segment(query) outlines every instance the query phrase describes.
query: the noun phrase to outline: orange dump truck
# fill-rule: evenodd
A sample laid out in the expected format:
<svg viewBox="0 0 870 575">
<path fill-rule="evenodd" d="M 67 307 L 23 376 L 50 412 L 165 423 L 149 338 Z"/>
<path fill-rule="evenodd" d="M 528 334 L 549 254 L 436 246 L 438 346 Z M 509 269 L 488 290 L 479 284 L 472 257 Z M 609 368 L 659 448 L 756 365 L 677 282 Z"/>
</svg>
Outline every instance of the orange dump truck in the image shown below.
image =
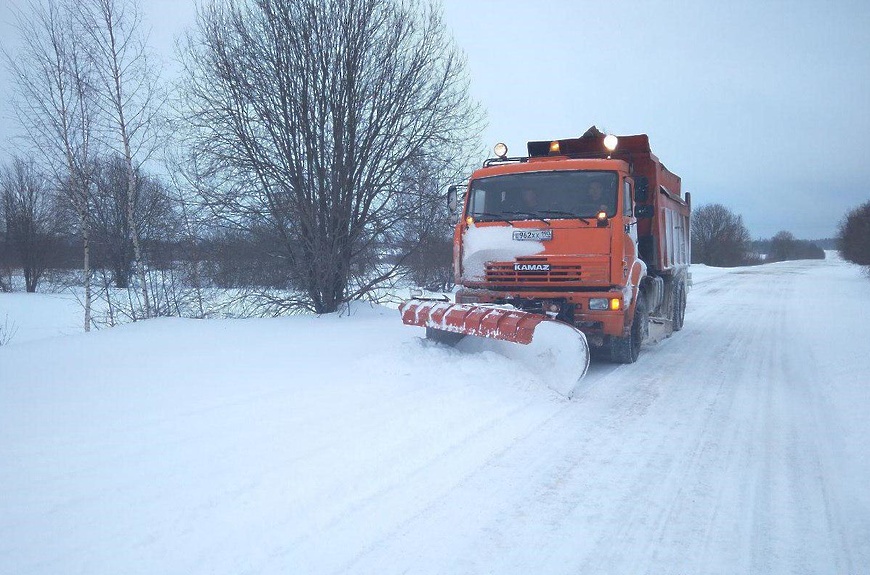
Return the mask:
<svg viewBox="0 0 870 575">
<path fill-rule="evenodd" d="M 454 270 L 457 286 L 456 303 L 413 299 L 401 305 L 404 323 L 427 327 L 427 336 L 445 340 L 471 335 L 529 344 L 542 323 L 556 322 L 565 327 L 564 335 L 581 333 L 590 347 L 617 362 L 631 363 L 637 360 L 642 343 L 650 337 L 659 339 L 683 327 L 690 258 L 690 196 L 682 194 L 680 178 L 668 170 L 651 151 L 647 135 L 615 136 L 603 134 L 593 127 L 579 138 L 528 143 L 528 157 L 508 157 L 503 146 L 471 176 L 454 236 Z"/>
</svg>

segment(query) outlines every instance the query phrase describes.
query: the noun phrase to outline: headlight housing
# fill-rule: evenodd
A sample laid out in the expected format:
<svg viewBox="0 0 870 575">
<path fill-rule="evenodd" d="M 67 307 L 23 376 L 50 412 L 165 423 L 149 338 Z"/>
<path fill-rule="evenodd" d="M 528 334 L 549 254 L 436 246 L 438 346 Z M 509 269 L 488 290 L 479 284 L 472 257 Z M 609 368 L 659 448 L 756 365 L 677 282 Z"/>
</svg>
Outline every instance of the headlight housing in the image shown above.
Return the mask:
<svg viewBox="0 0 870 575">
<path fill-rule="evenodd" d="M 609 302 L 607 298 L 591 298 L 589 301 L 589 309 L 595 311 L 601 311 L 609 309 Z"/>
<path fill-rule="evenodd" d="M 622 307 L 622 301 L 618 298 L 591 298 L 589 301 L 589 311 L 604 311 L 608 310 L 613 311 L 619 311 Z"/>
</svg>

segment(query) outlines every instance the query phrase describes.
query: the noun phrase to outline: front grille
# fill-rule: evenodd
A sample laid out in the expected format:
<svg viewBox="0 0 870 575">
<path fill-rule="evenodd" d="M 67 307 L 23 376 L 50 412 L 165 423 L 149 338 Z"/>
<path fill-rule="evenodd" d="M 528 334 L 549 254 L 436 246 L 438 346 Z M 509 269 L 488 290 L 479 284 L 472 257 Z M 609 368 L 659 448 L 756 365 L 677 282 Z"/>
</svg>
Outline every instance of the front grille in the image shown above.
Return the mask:
<svg viewBox="0 0 870 575">
<path fill-rule="evenodd" d="M 487 283 L 505 285 L 544 285 L 555 286 L 569 284 L 598 285 L 605 285 L 609 283 L 608 272 L 608 260 L 604 258 L 573 258 L 569 260 L 561 260 L 556 263 L 551 259 L 531 257 L 519 257 L 515 262 L 522 264 L 550 264 L 550 269 L 546 271 L 518 271 L 514 269 L 514 262 L 487 262 L 485 269 L 485 278 Z"/>
</svg>

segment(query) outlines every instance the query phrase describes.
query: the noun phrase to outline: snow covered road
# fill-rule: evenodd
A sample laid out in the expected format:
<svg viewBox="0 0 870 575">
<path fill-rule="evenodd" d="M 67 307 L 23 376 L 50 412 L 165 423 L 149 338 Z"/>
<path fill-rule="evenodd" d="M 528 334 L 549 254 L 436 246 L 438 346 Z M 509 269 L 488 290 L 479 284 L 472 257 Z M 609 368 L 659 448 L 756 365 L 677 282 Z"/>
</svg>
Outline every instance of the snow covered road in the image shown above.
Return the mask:
<svg viewBox="0 0 870 575">
<path fill-rule="evenodd" d="M 397 311 L 359 309 L 356 316 L 233 321 L 158 320 L 96 333 L 28 341 L 0 347 L 0 573 L 520 573 L 860 573 L 870 564 L 870 462 L 868 446 L 870 391 L 870 282 L 856 268 L 834 259 L 695 273 L 684 330 L 646 350 L 634 366 L 593 363 L 571 402 L 548 390 L 534 370 L 491 353 L 467 355 L 419 340 L 420 330 L 400 326 Z M 0 293 L 0 315 L 16 313 Z"/>
</svg>

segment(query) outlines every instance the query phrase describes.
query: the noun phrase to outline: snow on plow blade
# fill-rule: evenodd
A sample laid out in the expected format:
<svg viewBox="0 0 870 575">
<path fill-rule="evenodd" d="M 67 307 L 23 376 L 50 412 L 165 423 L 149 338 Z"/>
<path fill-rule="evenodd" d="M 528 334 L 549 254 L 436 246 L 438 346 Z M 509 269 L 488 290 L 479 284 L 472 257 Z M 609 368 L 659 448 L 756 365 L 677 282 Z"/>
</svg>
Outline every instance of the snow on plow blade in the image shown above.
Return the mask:
<svg viewBox="0 0 870 575">
<path fill-rule="evenodd" d="M 585 374 L 589 365 L 589 348 L 584 334 L 573 326 L 541 315 L 522 311 L 511 307 L 475 304 L 457 304 L 436 300 L 412 300 L 404 301 L 399 307 L 403 322 L 407 324 L 447 333 L 474 337 L 464 339 L 456 346 L 465 351 L 477 351 L 490 350 L 522 362 L 541 377 L 552 389 L 567 397 L 571 397 L 577 383 Z"/>
</svg>

